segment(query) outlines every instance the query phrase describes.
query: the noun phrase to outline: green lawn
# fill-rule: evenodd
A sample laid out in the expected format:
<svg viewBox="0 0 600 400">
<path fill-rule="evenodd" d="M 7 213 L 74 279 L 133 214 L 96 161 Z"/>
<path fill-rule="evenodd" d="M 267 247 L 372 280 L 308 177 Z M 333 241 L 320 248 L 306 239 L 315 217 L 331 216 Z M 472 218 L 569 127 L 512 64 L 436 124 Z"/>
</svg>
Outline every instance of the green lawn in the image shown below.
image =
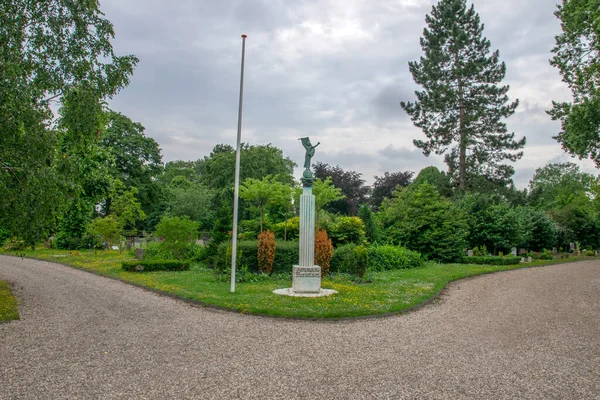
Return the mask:
<svg viewBox="0 0 600 400">
<path fill-rule="evenodd" d="M 463 278 L 497 271 L 515 269 L 523 266 L 495 266 L 427 263 L 424 268 L 383 272 L 370 274 L 374 282 L 358 284 L 345 276 L 325 278 L 321 287 L 338 290 L 339 294 L 327 297 L 313 298 L 295 298 L 272 294 L 273 289 L 291 287 L 291 277 L 268 277 L 255 282 L 236 283 L 236 293 L 231 294 L 229 281 L 219 281 L 212 270 L 195 265 L 190 271 L 138 273 L 122 271 L 120 261 L 134 259 L 129 255 L 111 251 L 66 251 L 41 249 L 34 251 L 23 251 L 25 257 L 52 261 L 80 268 L 197 301 L 205 304 L 222 307 L 242 313 L 305 318 L 341 318 L 399 312 L 420 304 L 433 297 L 451 281 Z M 591 258 L 581 257 L 566 260 L 536 261 L 526 266 L 538 266 Z"/>
<path fill-rule="evenodd" d="M 0 322 L 7 321 L 15 320 L 19 319 L 19 314 L 18 310 L 17 301 L 11 292 L 11 291 L 7 282 L 0 280 Z"/>
</svg>

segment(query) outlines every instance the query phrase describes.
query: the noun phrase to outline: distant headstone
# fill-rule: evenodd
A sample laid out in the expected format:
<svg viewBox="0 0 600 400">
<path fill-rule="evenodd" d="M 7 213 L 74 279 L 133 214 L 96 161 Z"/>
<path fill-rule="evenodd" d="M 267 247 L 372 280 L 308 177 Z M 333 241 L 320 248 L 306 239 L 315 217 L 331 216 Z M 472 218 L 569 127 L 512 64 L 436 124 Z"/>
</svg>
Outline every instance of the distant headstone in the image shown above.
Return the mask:
<svg viewBox="0 0 600 400">
<path fill-rule="evenodd" d="M 119 247 L 115 245 L 114 244 L 111 248 L 113 249 L 111 250 L 119 250 Z"/>
<path fill-rule="evenodd" d="M 467 253 L 468 257 L 472 257 L 473 255 L 473 250 L 468 250 Z"/>
<path fill-rule="evenodd" d="M 513 257 L 516 257 L 517 255 L 517 249 L 518 248 L 514 247 L 511 249 L 511 253 Z"/>
<path fill-rule="evenodd" d="M 570 243 L 570 250 L 574 251 L 575 249 L 575 243 Z"/>
<path fill-rule="evenodd" d="M 530 256 L 528 257 L 527 258 L 527 262 L 530 263 L 532 262 L 532 257 Z"/>
<path fill-rule="evenodd" d="M 558 251 L 556 247 L 554 247 L 552 251 L 552 252 L 555 257 L 558 253 Z"/>
<path fill-rule="evenodd" d="M 525 257 L 521 257 L 521 263 L 525 263 L 526 262 Z"/>
<path fill-rule="evenodd" d="M 136 248 L 135 251 L 135 258 L 139 260 L 142 260 L 144 255 L 144 249 L 140 248 Z"/>
</svg>

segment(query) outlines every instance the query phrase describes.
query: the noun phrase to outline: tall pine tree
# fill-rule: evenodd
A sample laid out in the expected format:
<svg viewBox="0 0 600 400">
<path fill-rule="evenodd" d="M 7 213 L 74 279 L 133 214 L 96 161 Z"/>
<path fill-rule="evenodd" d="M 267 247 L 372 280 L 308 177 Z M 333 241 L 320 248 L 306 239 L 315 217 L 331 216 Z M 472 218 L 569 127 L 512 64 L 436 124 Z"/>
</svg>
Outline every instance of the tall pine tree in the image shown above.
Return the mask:
<svg viewBox="0 0 600 400">
<path fill-rule="evenodd" d="M 425 55 L 417 62 L 409 62 L 409 68 L 416 83 L 423 87 L 424 91 L 416 91 L 417 102 L 400 102 L 401 106 L 410 116 L 415 125 L 423 130 L 428 140 L 414 140 L 414 144 L 427 156 L 433 152 L 444 155 L 451 175 L 462 191 L 467 189 L 475 177 L 482 176 L 489 180 L 506 182 L 514 172 L 513 167 L 500 163 L 504 160 L 515 161 L 523 156 L 521 150 L 525 144 L 525 138 L 515 142 L 514 133 L 509 133 L 502 119 L 513 114 L 518 105 L 518 100 L 510 103 L 507 94 L 509 86 L 498 86 L 505 76 L 506 68 L 504 63 L 499 62 L 499 51 L 490 52 L 490 42 L 482 35 L 484 27 L 473 6 L 467 9 L 466 0 L 441 0 L 426 17 L 427 24 L 420 42 Z"/>
</svg>

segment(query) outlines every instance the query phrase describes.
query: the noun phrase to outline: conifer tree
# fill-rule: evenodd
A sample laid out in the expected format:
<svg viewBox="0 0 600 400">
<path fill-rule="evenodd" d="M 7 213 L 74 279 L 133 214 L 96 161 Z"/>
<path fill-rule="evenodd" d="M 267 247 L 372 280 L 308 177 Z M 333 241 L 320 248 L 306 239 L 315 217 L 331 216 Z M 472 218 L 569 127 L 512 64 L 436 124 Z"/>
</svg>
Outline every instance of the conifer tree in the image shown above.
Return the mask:
<svg viewBox="0 0 600 400">
<path fill-rule="evenodd" d="M 504 63 L 499 61 L 499 51 L 490 52 L 490 41 L 482 35 L 484 27 L 473 6 L 467 9 L 466 0 L 441 0 L 426 17 L 427 26 L 420 41 L 424 54 L 420 59 L 409 63 L 409 68 L 416 83 L 424 88 L 415 92 L 417 98 L 415 102 L 400 102 L 401 106 L 410 116 L 415 125 L 423 130 L 428 140 L 414 140 L 414 144 L 427 156 L 433 152 L 444 155 L 451 175 L 462 191 L 466 190 L 473 176 L 479 175 L 495 181 L 507 181 L 514 172 L 513 167 L 500 163 L 504 160 L 515 161 L 523 156 L 521 150 L 525 144 L 525 138 L 516 141 L 513 133 L 509 133 L 503 120 L 514 113 L 518 105 L 518 100 L 510 103 L 507 94 L 510 86 L 498 86 L 505 76 L 506 68 Z"/>
</svg>

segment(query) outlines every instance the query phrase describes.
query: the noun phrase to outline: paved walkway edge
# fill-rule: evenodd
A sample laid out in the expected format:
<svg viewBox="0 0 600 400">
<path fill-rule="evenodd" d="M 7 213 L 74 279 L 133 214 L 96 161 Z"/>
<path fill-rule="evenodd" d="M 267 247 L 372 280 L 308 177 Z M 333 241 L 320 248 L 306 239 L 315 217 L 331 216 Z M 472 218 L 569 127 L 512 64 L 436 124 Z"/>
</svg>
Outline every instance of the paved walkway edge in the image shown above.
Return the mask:
<svg viewBox="0 0 600 400">
<path fill-rule="evenodd" d="M 72 265 L 36 258 L 18 256 L 7 254 L 1 254 L 1 255 L 15 258 L 28 259 L 47 262 L 83 271 L 97 276 L 114 280 L 163 296 L 168 297 L 196 306 L 243 315 L 273 319 L 278 319 L 304 321 L 328 323 L 336 322 L 364 320 L 380 318 L 385 318 L 410 313 L 418 310 L 426 306 L 439 299 L 449 285 L 456 282 L 478 278 L 486 275 L 511 272 L 524 269 L 537 268 L 541 268 L 550 266 L 571 264 L 581 262 L 590 261 L 592 260 L 576 260 L 551 264 L 533 265 L 529 266 L 525 265 L 515 269 L 483 272 L 468 277 L 455 279 L 450 281 L 440 290 L 431 297 L 416 305 L 402 310 L 392 312 L 362 316 L 329 318 L 325 317 L 321 318 L 278 316 L 255 313 L 250 313 L 240 312 L 233 309 L 199 301 L 149 287 L 122 279 L 101 274 L 95 271 Z M 5 323 L 9 323 L 13 321 L 5 321 Z"/>
</svg>

